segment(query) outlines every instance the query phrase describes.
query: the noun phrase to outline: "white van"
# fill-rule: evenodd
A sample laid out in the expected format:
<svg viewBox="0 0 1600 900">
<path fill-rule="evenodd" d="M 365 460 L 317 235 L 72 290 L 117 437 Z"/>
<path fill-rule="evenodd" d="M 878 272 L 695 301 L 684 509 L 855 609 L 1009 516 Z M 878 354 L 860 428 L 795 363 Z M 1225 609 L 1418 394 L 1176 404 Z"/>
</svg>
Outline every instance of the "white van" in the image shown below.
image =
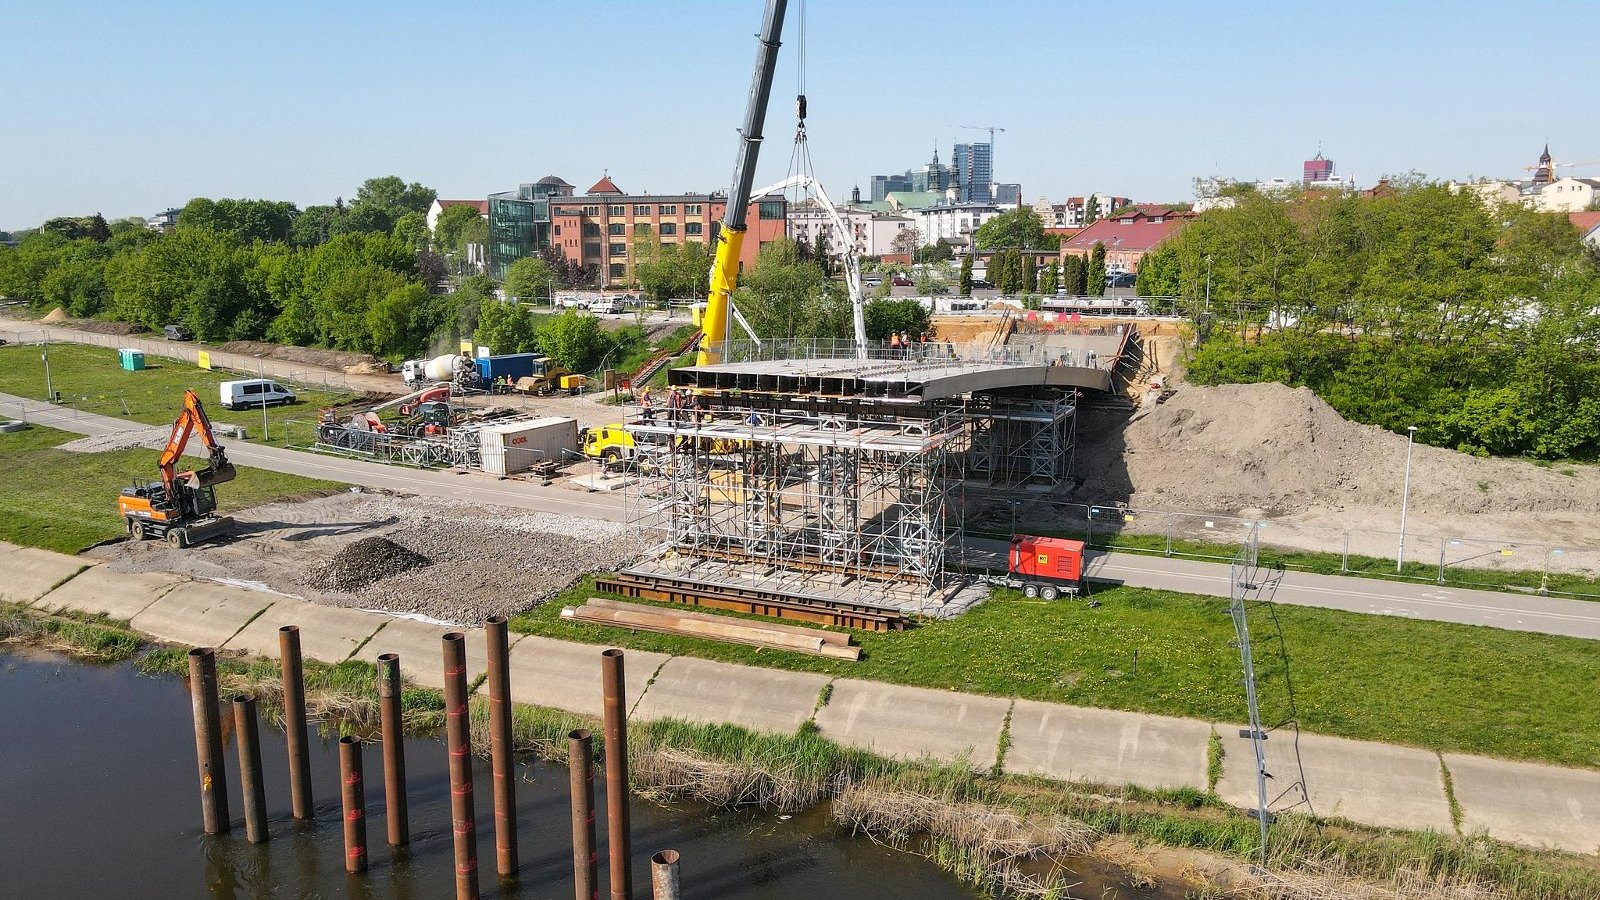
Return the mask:
<svg viewBox="0 0 1600 900">
<path fill-rule="evenodd" d="M 296 402 L 296 396 L 292 391 L 270 380 L 262 379 L 223 381 L 219 387 L 221 405 L 228 410 L 261 406 L 269 406 Z"/>
</svg>

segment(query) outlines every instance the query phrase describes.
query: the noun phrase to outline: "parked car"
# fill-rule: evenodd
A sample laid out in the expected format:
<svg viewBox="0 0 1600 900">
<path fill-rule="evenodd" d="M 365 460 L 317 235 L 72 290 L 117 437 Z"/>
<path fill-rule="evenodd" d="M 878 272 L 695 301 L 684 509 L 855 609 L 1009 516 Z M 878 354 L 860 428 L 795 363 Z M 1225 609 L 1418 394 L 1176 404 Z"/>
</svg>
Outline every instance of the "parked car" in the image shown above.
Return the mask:
<svg viewBox="0 0 1600 900">
<path fill-rule="evenodd" d="M 293 403 L 296 399 L 294 392 L 268 379 L 246 379 L 222 382 L 219 386 L 220 402 L 223 407 L 230 410 L 254 407 L 262 407 Z"/>
<path fill-rule="evenodd" d="M 1112 288 L 1133 287 L 1136 283 L 1136 276 L 1134 273 L 1122 272 L 1116 273 L 1108 273 L 1105 280 L 1106 286 Z"/>
<path fill-rule="evenodd" d="M 914 282 L 909 277 L 902 275 L 894 275 L 891 279 L 891 286 L 900 287 L 912 286 Z"/>
<path fill-rule="evenodd" d="M 165 326 L 164 330 L 165 338 L 170 341 L 189 341 L 193 340 L 193 335 L 187 328 L 181 325 L 174 324 L 170 324 Z"/>
</svg>

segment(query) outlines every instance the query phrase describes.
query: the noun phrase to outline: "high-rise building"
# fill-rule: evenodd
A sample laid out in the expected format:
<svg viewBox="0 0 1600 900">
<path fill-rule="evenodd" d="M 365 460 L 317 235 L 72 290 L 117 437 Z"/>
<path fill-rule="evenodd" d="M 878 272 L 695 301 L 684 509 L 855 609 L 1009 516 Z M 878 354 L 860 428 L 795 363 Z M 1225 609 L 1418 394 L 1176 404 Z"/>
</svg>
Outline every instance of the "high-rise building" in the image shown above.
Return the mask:
<svg viewBox="0 0 1600 900">
<path fill-rule="evenodd" d="M 1018 183 L 1000 183 L 994 185 L 994 204 L 1004 207 L 1019 207 L 1022 203 L 1022 186 Z"/>
<path fill-rule="evenodd" d="M 1303 161 L 1303 185 L 1309 185 L 1315 182 L 1325 182 L 1331 179 L 1334 172 L 1334 161 L 1324 158 L 1320 150 L 1313 159 Z"/>
<path fill-rule="evenodd" d="M 962 201 L 991 203 L 993 199 L 991 184 L 993 180 L 991 143 L 955 143 L 953 159 Z"/>
<path fill-rule="evenodd" d="M 885 200 L 890 192 L 902 192 L 911 190 L 911 180 L 908 175 L 871 175 L 870 197 L 872 202 L 879 202 Z"/>
</svg>

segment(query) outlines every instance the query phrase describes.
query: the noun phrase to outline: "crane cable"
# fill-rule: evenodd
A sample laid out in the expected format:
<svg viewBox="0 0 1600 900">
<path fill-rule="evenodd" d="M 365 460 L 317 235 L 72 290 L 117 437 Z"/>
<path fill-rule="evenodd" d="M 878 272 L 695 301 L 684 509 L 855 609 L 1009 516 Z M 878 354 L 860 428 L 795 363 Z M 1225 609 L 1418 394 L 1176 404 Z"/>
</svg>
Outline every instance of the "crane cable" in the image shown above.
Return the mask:
<svg viewBox="0 0 1600 900">
<path fill-rule="evenodd" d="M 814 169 L 809 149 L 806 121 L 808 110 L 805 81 L 806 77 L 807 19 L 806 0 L 798 0 L 798 34 L 796 64 L 797 91 L 795 104 L 796 118 L 796 129 L 793 147 L 786 177 L 804 174 L 814 178 Z M 797 185 L 789 188 L 789 203 L 791 207 L 797 206 L 806 193 L 805 188 Z"/>
</svg>

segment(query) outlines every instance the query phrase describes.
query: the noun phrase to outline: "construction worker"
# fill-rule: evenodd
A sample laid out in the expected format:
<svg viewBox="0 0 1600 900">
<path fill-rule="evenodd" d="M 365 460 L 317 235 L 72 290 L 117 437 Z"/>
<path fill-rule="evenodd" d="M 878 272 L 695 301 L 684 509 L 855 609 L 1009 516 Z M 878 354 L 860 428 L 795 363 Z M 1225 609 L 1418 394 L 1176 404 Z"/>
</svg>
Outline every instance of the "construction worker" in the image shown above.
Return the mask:
<svg viewBox="0 0 1600 900">
<path fill-rule="evenodd" d="M 898 332 L 891 332 L 889 339 L 889 349 L 893 352 L 898 352 L 901 348 L 901 344 L 900 337 Z"/>
<path fill-rule="evenodd" d="M 678 423 L 679 415 L 682 405 L 681 397 L 679 391 L 675 389 L 669 389 L 668 394 L 668 417 L 669 423 L 675 425 Z"/>
<path fill-rule="evenodd" d="M 641 418 L 646 423 L 653 423 L 655 415 L 653 404 L 652 394 L 650 388 L 646 387 L 641 396 Z"/>
</svg>

